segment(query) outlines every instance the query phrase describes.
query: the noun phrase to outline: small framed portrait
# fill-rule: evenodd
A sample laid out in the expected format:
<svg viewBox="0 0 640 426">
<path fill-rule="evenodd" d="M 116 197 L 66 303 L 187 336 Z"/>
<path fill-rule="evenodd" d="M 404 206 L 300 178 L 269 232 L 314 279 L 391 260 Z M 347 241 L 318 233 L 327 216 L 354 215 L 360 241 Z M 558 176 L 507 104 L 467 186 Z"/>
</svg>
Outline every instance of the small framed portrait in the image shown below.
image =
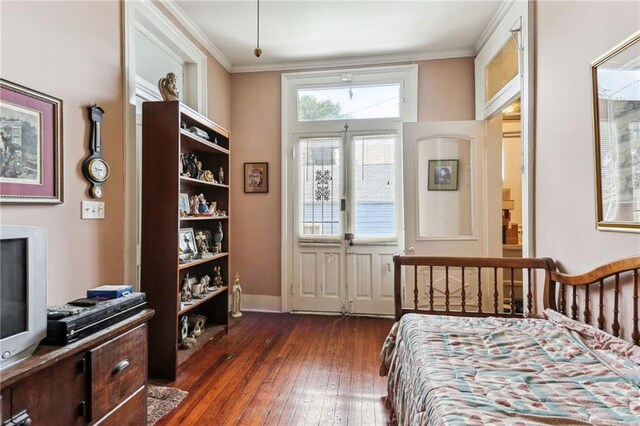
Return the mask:
<svg viewBox="0 0 640 426">
<path fill-rule="evenodd" d="M 62 104 L 61 100 L 0 78 L 0 203 L 62 203 Z"/>
<path fill-rule="evenodd" d="M 429 160 L 428 167 L 428 191 L 458 191 L 458 168 L 459 160 L 455 159 L 447 159 L 445 160 Z"/>
<path fill-rule="evenodd" d="M 259 163 L 244 163 L 244 193 L 268 193 L 268 162 L 261 162 Z"/>
<path fill-rule="evenodd" d="M 185 216 L 189 214 L 190 212 L 190 203 L 189 194 L 187 193 L 180 193 L 179 196 L 179 212 L 181 216 Z"/>
<path fill-rule="evenodd" d="M 194 232 L 193 228 L 181 228 L 179 232 L 179 258 L 183 260 L 191 259 L 197 255 L 197 246 Z"/>
</svg>

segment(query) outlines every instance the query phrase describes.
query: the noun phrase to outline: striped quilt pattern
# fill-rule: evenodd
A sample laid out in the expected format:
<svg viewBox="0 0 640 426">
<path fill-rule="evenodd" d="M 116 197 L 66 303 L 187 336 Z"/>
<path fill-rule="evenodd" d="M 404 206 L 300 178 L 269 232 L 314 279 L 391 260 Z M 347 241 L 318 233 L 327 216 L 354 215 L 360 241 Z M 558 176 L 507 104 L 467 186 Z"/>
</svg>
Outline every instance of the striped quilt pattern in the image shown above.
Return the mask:
<svg viewBox="0 0 640 426">
<path fill-rule="evenodd" d="M 575 322 L 549 309 L 542 319 L 478 318 L 406 314 L 393 328 L 386 341 L 381 354 L 381 373 L 387 374 L 388 392 L 387 401 L 395 423 L 402 425 L 546 425 L 552 424 L 573 425 L 591 424 L 596 425 L 640 424 L 640 349 L 589 326 Z"/>
</svg>

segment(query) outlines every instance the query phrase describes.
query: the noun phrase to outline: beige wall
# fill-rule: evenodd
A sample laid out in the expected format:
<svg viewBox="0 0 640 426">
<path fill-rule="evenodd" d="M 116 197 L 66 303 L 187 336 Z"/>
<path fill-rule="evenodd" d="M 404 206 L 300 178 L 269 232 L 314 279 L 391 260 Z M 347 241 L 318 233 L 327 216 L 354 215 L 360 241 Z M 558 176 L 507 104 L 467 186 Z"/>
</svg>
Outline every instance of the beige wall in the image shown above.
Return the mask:
<svg viewBox="0 0 640 426">
<path fill-rule="evenodd" d="M 620 42 L 640 27 L 640 2 L 536 2 L 537 63 L 536 68 L 536 151 L 535 240 L 537 256 L 547 256 L 556 259 L 561 270 L 571 273 L 582 273 L 608 261 L 640 253 L 640 234 L 597 231 L 595 225 L 594 150 L 590 62 Z M 622 303 L 622 318 L 631 318 L 631 304 Z M 622 322 L 624 337 L 629 337 L 630 322 Z M 623 289 L 623 300 L 629 300 L 631 285 Z M 538 286 L 538 295 L 540 300 L 542 286 Z M 579 22 L 568 28 L 567 22 Z M 611 300 L 605 300 L 605 305 L 611 305 Z"/>
<path fill-rule="evenodd" d="M 263 72 L 259 73 L 240 73 L 231 75 L 232 159 L 232 178 L 234 183 L 232 193 L 232 227 L 231 234 L 233 250 L 231 271 L 240 271 L 244 293 L 274 296 L 280 296 L 281 228 L 281 183 L 280 179 L 281 157 L 281 72 Z M 419 62 L 419 120 L 474 120 L 474 80 L 473 57 Z M 242 185 L 243 179 L 243 162 L 269 161 L 269 194 L 244 194 Z"/>
<path fill-rule="evenodd" d="M 3 2 L 1 17 L 1 74 L 3 78 L 59 98 L 63 100 L 63 122 L 64 204 L 52 206 L 24 205 L 1 205 L 1 220 L 3 224 L 23 224 L 48 227 L 48 304 L 56 304 L 84 296 L 84 289 L 107 283 L 121 283 L 123 279 L 123 185 L 124 179 L 123 158 L 123 112 L 120 34 L 120 4 L 116 2 Z M 90 123 L 85 108 L 95 102 L 106 110 L 103 123 L 104 156 L 111 166 L 111 177 L 105 185 L 106 219 L 102 221 L 80 221 L 80 202 L 89 198 L 87 194 L 88 184 L 81 174 L 81 163 L 88 154 Z"/>
<path fill-rule="evenodd" d="M 418 92 L 419 96 L 418 111 L 418 121 L 427 121 L 475 120 L 475 100 L 474 57 L 461 58 L 418 62 L 419 68 L 419 77 Z"/>
<path fill-rule="evenodd" d="M 537 63 L 536 68 L 536 111 L 536 255 L 557 258 L 565 271 L 573 273 L 585 272 L 596 265 L 622 257 L 640 253 L 640 235 L 595 230 L 594 147 L 590 62 L 614 46 L 640 27 L 640 2 L 536 2 Z M 579 24 L 567 29 L 567 23 L 579 17 Z"/>
<path fill-rule="evenodd" d="M 3 224 L 22 224 L 48 227 L 48 304 L 57 304 L 84 296 L 87 288 L 110 283 L 122 283 L 124 279 L 124 165 L 123 83 L 121 34 L 122 22 L 120 2 L 20 2 L 2 1 L 0 58 L 2 78 L 63 99 L 64 204 L 53 206 L 24 205 L 20 206 L 3 204 L 0 208 L 0 219 Z M 106 110 L 103 123 L 104 156 L 111 166 L 111 176 L 105 186 L 106 219 L 102 221 L 80 220 L 80 201 L 90 199 L 87 194 L 88 184 L 82 175 L 81 164 L 88 154 L 90 124 L 85 107 L 95 102 Z M 224 127 L 230 127 L 230 74 L 208 53 L 208 87 L 209 117 Z"/>
</svg>

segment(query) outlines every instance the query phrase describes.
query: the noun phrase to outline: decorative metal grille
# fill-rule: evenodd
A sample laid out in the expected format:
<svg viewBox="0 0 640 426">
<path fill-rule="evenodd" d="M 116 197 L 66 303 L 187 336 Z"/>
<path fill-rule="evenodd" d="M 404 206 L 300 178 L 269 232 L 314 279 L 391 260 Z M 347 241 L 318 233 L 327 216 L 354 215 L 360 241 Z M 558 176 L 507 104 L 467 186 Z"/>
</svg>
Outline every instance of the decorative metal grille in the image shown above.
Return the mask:
<svg viewBox="0 0 640 426">
<path fill-rule="evenodd" d="M 315 174 L 315 180 L 316 184 L 315 193 L 315 201 L 329 201 L 331 198 L 331 188 L 330 183 L 332 180 L 331 172 L 328 170 L 318 170 Z"/>
</svg>

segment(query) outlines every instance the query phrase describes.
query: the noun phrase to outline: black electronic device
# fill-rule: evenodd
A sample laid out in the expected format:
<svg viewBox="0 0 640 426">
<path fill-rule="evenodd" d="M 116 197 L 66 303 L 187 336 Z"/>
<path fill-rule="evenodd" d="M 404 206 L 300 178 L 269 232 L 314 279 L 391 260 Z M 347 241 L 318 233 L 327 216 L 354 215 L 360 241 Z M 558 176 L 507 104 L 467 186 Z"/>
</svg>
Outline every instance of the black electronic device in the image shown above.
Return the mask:
<svg viewBox="0 0 640 426">
<path fill-rule="evenodd" d="M 94 333 L 142 311 L 146 306 L 146 294 L 134 292 L 127 296 L 97 302 L 94 306 L 82 308 L 81 312 L 74 314 L 63 316 L 55 314 L 48 318 L 47 325 L 47 335 L 42 343 L 47 344 L 63 346 Z"/>
<path fill-rule="evenodd" d="M 69 305 L 81 307 L 91 307 L 95 306 L 100 303 L 101 303 L 101 299 L 80 298 L 67 303 Z"/>
</svg>

